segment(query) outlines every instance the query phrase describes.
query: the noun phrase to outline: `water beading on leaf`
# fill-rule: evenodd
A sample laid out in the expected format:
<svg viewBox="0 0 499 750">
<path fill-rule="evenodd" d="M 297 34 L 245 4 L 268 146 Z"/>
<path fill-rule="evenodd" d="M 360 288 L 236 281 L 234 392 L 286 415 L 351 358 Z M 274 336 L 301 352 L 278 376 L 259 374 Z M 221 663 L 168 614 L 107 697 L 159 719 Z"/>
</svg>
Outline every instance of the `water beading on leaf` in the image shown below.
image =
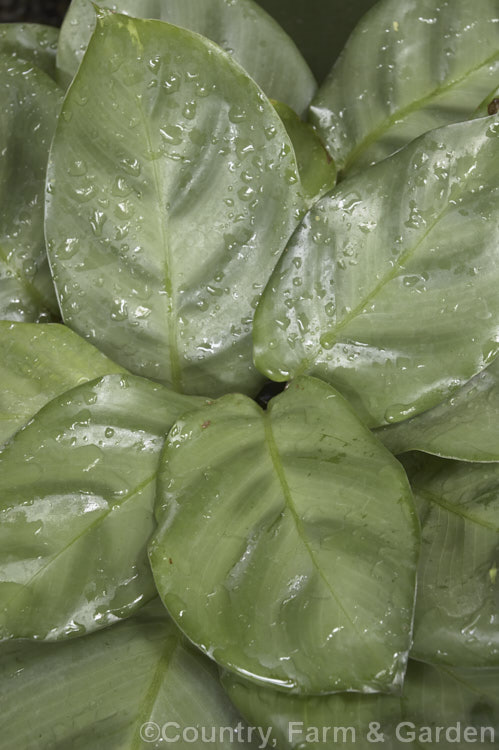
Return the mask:
<svg viewBox="0 0 499 750">
<path fill-rule="evenodd" d="M 268 278 L 304 207 L 293 148 L 277 113 L 250 78 L 226 53 L 194 33 L 163 23 L 110 15 L 101 18 L 81 67 L 63 105 L 50 159 L 46 226 L 50 258 L 65 323 L 96 344 L 105 353 L 131 371 L 171 385 L 175 390 L 213 396 L 235 389 L 255 394 L 263 380 L 253 365 L 251 333 L 254 310 Z"/>
<path fill-rule="evenodd" d="M 61 91 L 51 78 L 33 63 L 32 56 L 28 54 L 28 60 L 22 59 L 23 47 L 19 43 L 19 54 L 13 54 L 15 34 L 3 35 L 0 27 L 0 85 L 2 92 L 2 104 L 0 111 L 0 319 L 29 322 L 58 320 L 59 312 L 46 255 L 43 222 L 45 177 L 50 144 L 56 124 L 61 101 Z"/>
<path fill-rule="evenodd" d="M 401 421 L 433 407 L 474 376 L 495 358 L 499 349 L 499 186 L 496 175 L 499 156 L 499 121 L 490 117 L 433 130 L 385 161 L 345 181 L 311 209 L 291 239 L 268 284 L 256 312 L 254 324 L 255 362 L 262 373 L 278 382 L 306 373 L 323 378 L 347 396 L 370 427 Z"/>
<path fill-rule="evenodd" d="M 56 74 L 56 54 L 59 35 L 59 30 L 53 27 L 36 24 L 21 23 L 0 24 L 0 52 L 11 56 L 11 59 L 21 58 L 32 63 L 42 70 L 55 80 Z"/>
<path fill-rule="evenodd" d="M 176 419 L 184 413 L 206 403 L 203 399 L 176 394 L 157 384 L 129 375 L 109 375 L 65 393 L 47 404 L 0 452 L 0 638 L 23 637 L 52 640 L 85 633 L 113 623 L 129 615 L 155 595 L 154 585 L 147 561 L 146 544 L 155 527 L 153 509 L 158 462 L 165 436 Z"/>
<path fill-rule="evenodd" d="M 482 100 L 497 83 L 499 72 L 499 0 L 483 0 L 479 3 L 471 3 L 467 0 L 383 0 L 365 15 L 353 33 L 326 81 L 317 94 L 310 109 L 311 117 L 341 173 L 356 172 L 388 156 L 425 132 L 444 125 L 469 119 Z"/>
<path fill-rule="evenodd" d="M 83 383 L 107 374 L 126 372 L 98 350 L 65 326 L 54 324 L 46 325 L 0 321 L 0 380 L 2 387 L 0 394 L 0 445 L 31 419 L 43 406 L 57 396 Z"/>
<path fill-rule="evenodd" d="M 139 18 L 160 20 L 191 30 L 212 40 L 233 56 L 236 60 L 259 85 L 268 96 L 285 102 L 300 114 L 306 109 L 316 90 L 316 82 L 307 64 L 294 43 L 277 23 L 256 3 L 251 0 L 158 0 L 103 0 L 98 6 Z M 67 84 L 73 78 L 81 61 L 96 23 L 95 9 L 88 0 L 72 0 L 62 27 L 57 55 L 57 63 L 61 77 Z"/>
<path fill-rule="evenodd" d="M 157 517 L 160 525 L 150 544 L 150 557 L 156 585 L 169 612 L 191 640 L 222 665 L 254 681 L 295 692 L 324 693 L 344 690 L 389 692 L 401 686 L 410 643 L 416 566 L 419 543 L 418 528 L 407 479 L 400 465 L 364 427 L 341 396 L 323 382 L 303 377 L 271 401 L 266 412 L 242 395 L 230 395 L 179 421 L 172 429 L 166 445 L 158 481 Z"/>
</svg>

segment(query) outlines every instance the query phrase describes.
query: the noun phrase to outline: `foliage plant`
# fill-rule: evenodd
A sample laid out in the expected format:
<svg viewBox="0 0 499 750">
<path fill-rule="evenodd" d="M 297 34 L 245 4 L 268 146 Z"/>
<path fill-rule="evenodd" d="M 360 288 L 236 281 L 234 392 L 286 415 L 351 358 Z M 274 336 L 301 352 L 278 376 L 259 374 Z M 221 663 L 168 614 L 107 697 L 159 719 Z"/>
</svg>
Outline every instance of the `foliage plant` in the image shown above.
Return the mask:
<svg viewBox="0 0 499 750">
<path fill-rule="evenodd" d="M 73 0 L 62 29 L 16 24 L 0 26 L 0 638 L 1 750 L 117 750 L 167 746 L 200 747 L 346 748 L 352 745 L 422 748 L 441 726 L 438 746 L 493 748 L 499 736 L 499 235 L 499 0 L 381 0 L 364 15 L 320 87 L 295 44 L 253 0 L 118 0 L 94 6 L 87 0 Z"/>
</svg>

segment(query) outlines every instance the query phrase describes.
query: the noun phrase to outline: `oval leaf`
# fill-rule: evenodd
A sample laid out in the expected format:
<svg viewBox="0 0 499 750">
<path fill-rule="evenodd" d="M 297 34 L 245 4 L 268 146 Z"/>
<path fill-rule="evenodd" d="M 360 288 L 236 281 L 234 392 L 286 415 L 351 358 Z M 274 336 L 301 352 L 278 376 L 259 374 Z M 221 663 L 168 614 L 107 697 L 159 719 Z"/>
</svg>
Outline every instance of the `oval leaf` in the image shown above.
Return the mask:
<svg viewBox="0 0 499 750">
<path fill-rule="evenodd" d="M 315 693 L 345 690 L 390 691 L 402 682 L 410 640 L 418 534 L 408 483 L 401 467 L 358 420 L 342 397 L 321 381 L 304 378 L 293 383 L 285 393 L 272 400 L 266 413 L 244 396 L 230 395 L 176 424 L 169 437 L 163 458 L 158 493 L 160 526 L 151 543 L 150 556 L 156 585 L 167 608 L 188 637 L 220 664 L 254 680 L 288 690 Z"/>
<path fill-rule="evenodd" d="M 0 85 L 2 89 L 2 106 L 0 112 L 0 196 L 2 208 L 0 215 L 0 319 L 31 322 L 58 319 L 59 312 L 46 255 L 43 222 L 43 200 L 48 153 L 60 106 L 61 94 L 59 88 L 41 69 L 34 66 L 32 61 L 26 61 L 12 54 L 0 53 Z"/>
<path fill-rule="evenodd" d="M 59 30 L 54 27 L 36 24 L 16 23 L 0 24 L 0 53 L 9 55 L 13 58 L 21 58 L 32 63 L 50 76 L 55 79 L 55 64 Z"/>
<path fill-rule="evenodd" d="M 164 438 L 174 421 L 183 413 L 205 402 L 201 399 L 181 396 L 140 378 L 124 375 L 110 375 L 66 393 L 46 405 L 25 428 L 16 434 L 0 453 L 0 638 L 27 637 L 52 640 L 91 631 L 125 617 L 155 595 L 154 585 L 147 561 L 146 544 L 155 527 L 153 513 L 157 469 Z"/>
<path fill-rule="evenodd" d="M 125 372 L 122 368 L 107 358 L 90 344 L 66 327 L 58 324 L 45 325 L 0 321 L 0 381 L 2 385 L 0 392 L 0 445 L 31 419 L 44 405 L 57 396 L 83 383 L 107 374 Z"/>
<path fill-rule="evenodd" d="M 4 750 L 16 747 L 32 750 L 52 750 L 72 747 L 81 750 L 135 750 L 166 747 L 162 735 L 171 740 L 180 735 L 175 747 L 192 748 L 193 730 L 186 733 L 187 741 L 181 740 L 185 727 L 199 728 L 199 737 L 204 726 L 209 742 L 214 729 L 214 742 L 208 746 L 219 750 L 233 748 L 234 736 L 248 736 L 245 728 L 220 686 L 216 667 L 191 646 L 157 605 L 149 605 L 139 615 L 108 630 L 65 643 L 51 644 L 24 643 L 4 644 L 1 648 L 2 670 L 0 678 L 0 695 L 3 723 L 0 747 Z M 248 743 L 249 748 L 259 746 Z"/>
<path fill-rule="evenodd" d="M 254 325 L 255 361 L 262 373 L 275 380 L 286 380 L 304 372 L 318 376 L 331 383 L 352 400 L 360 415 L 372 426 L 399 421 L 433 407 L 483 369 L 498 354 L 499 286 L 499 190 L 496 165 L 499 158 L 499 120 L 487 118 L 436 130 L 419 139 L 389 159 L 343 183 L 308 212 L 271 277 L 257 311 Z"/>
<path fill-rule="evenodd" d="M 467 747 L 467 742 L 477 742 L 482 749 L 494 750 L 499 732 L 499 670 L 494 668 L 457 670 L 441 669 L 410 660 L 402 697 L 342 694 L 323 697 L 307 697 L 291 696 L 255 686 L 228 673 L 223 676 L 223 684 L 231 700 L 250 724 L 272 728 L 272 738 L 279 750 L 322 750 L 331 748 L 343 750 L 354 747 L 368 748 L 377 743 L 386 750 L 419 749 L 436 745 L 444 750 Z M 452 728 L 447 739 L 446 730 Z"/>
<path fill-rule="evenodd" d="M 386 426 L 376 431 L 376 435 L 390 451 L 397 455 L 408 451 L 417 450 L 443 457 L 472 462 L 499 462 L 499 424 L 497 417 L 499 410 L 499 360 L 496 359 L 493 363 L 458 390 L 450 397 L 432 409 L 398 424 Z"/>
<path fill-rule="evenodd" d="M 141 18 L 161 20 L 196 32 L 215 42 L 232 55 L 235 59 L 261 87 L 269 97 L 284 101 L 299 113 L 304 111 L 315 93 L 316 85 L 313 75 L 295 44 L 274 19 L 251 0 L 164 0 L 160 3 L 154 0 L 105 0 L 98 6 Z M 57 62 L 62 78 L 67 84 L 75 74 L 82 59 L 96 22 L 95 9 L 88 0 L 72 0 L 61 30 Z"/>
<path fill-rule="evenodd" d="M 419 567 L 413 655 L 426 661 L 461 666 L 499 666 L 499 581 L 497 577 L 497 565 L 499 561 L 499 465 L 475 465 L 432 459 L 425 471 L 419 472 L 413 479 L 413 487 L 418 501 L 422 526 L 422 553 Z"/>
<path fill-rule="evenodd" d="M 382 0 L 363 17 L 311 106 L 311 119 L 318 129 L 338 167 L 343 173 L 357 171 L 384 158 L 427 131 L 448 124 L 469 119 L 478 105 L 497 82 L 499 74 L 499 3 L 495 0 L 483 0 L 478 4 L 463 0 L 444 2 L 437 0 Z"/>
<path fill-rule="evenodd" d="M 301 184 L 308 206 L 310 206 L 327 192 L 334 188 L 336 181 L 336 167 L 326 151 L 314 128 L 308 123 L 302 121 L 292 109 L 281 102 L 273 101 L 273 104 L 283 123 L 294 147 Z"/>
<path fill-rule="evenodd" d="M 227 54 L 195 34 L 164 23 L 112 15 L 101 19 L 84 61 L 66 99 L 54 141 L 50 166 L 47 224 L 50 257 L 65 322 L 130 370 L 173 386 L 178 391 L 215 395 L 234 388 L 254 393 L 263 380 L 252 365 L 251 332 L 254 307 L 286 241 L 298 221 L 297 210 L 302 206 L 292 146 L 277 114 L 259 90 Z"/>
</svg>

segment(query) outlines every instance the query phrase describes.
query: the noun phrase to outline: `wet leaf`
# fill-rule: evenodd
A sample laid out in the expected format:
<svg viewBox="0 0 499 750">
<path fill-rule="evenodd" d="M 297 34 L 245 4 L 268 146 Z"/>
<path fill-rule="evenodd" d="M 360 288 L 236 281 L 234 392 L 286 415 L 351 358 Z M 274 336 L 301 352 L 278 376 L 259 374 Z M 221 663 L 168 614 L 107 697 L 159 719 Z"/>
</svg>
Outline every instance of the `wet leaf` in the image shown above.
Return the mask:
<svg viewBox="0 0 499 750">
<path fill-rule="evenodd" d="M 182 392 L 216 395 L 234 389 L 256 394 L 263 379 L 253 366 L 251 334 L 254 308 L 303 206 L 292 145 L 276 112 L 249 77 L 221 50 L 195 34 L 161 22 L 136 20 L 118 15 L 103 16 L 77 76 L 67 96 L 54 141 L 50 165 L 47 228 L 50 257 L 65 322 L 129 370 L 163 382 Z"/>
<path fill-rule="evenodd" d="M 483 0 L 478 4 L 463 0 L 442 1 L 436 0 L 384 0 L 375 5 L 360 21 L 331 72 L 312 103 L 311 116 L 338 167 L 344 173 L 355 172 L 384 158 L 427 131 L 448 124 L 469 119 L 481 101 L 497 83 L 499 72 L 499 8 L 497 0 Z"/>
<path fill-rule="evenodd" d="M 164 727 L 164 736 L 171 739 L 181 734 L 174 747 L 192 748 L 193 729 L 186 734 L 187 741 L 182 741 L 182 732 L 187 727 L 197 728 L 202 739 L 202 726 L 207 728 L 206 738 L 211 739 L 211 727 L 215 730 L 215 742 L 207 746 L 220 750 L 232 748 L 238 736 L 248 736 L 244 726 L 220 686 L 216 669 L 212 663 L 191 647 L 157 604 L 146 606 L 139 615 L 110 629 L 68 642 L 55 644 L 25 643 L 8 643 L 1 646 L 0 696 L 3 722 L 0 749 L 7 750 L 17 747 L 27 750 L 62 750 L 69 747 L 81 750 L 110 750 L 162 748 L 167 744 L 160 737 Z M 235 735 L 226 730 L 219 740 L 222 727 L 235 729 Z M 248 742 L 247 747 L 259 747 Z"/>
<path fill-rule="evenodd" d="M 413 479 L 413 488 L 418 502 L 422 526 L 422 551 L 419 570 L 413 654 L 426 661 L 457 666 L 499 667 L 499 581 L 497 577 L 497 565 L 499 561 L 499 466 L 461 463 L 430 458 L 426 470 L 419 472 Z"/>
<path fill-rule="evenodd" d="M 45 179 L 49 148 L 55 127 L 61 100 L 60 89 L 49 76 L 29 60 L 25 60 L 15 54 L 3 38 L 0 26 L 0 84 L 2 91 L 2 105 L 0 109 L 0 200 L 2 208 L 0 215 L 0 319 L 30 322 L 46 322 L 60 317 L 46 254 L 43 224 Z M 20 43 L 19 55 L 25 51 Z"/>
<path fill-rule="evenodd" d="M 492 117 L 433 130 L 387 160 L 344 182 L 309 211 L 274 271 L 257 310 L 254 327 L 255 361 L 262 374 L 280 382 L 306 372 L 330 382 L 352 401 L 362 418 L 371 426 L 401 421 L 435 406 L 491 363 L 499 350 L 498 324 L 499 244 L 499 191 L 496 164 L 499 157 L 499 121 Z"/>
<path fill-rule="evenodd" d="M 57 396 L 78 385 L 104 375 L 125 371 L 68 328 L 57 324 L 46 325 L 0 321 L 0 380 L 2 387 L 0 394 L 0 445 L 31 419 L 43 406 Z"/>
<path fill-rule="evenodd" d="M 303 191 L 309 207 L 317 200 L 336 185 L 336 169 L 334 163 L 329 156 L 315 130 L 309 123 L 303 122 L 291 108 L 281 102 L 273 101 L 274 106 L 285 126 L 294 148 L 298 166 L 298 170 Z"/>
<path fill-rule="evenodd" d="M 347 403 L 333 389 L 318 380 L 302 378 L 272 400 L 266 412 L 244 396 L 230 395 L 178 422 L 168 437 L 159 477 L 157 513 L 160 525 L 151 543 L 150 556 L 156 585 L 168 610 L 187 636 L 220 664 L 255 681 L 286 690 L 307 693 L 398 690 L 403 677 L 410 642 L 418 532 L 409 488 L 403 469 L 360 423 Z"/>
<path fill-rule="evenodd" d="M 251 0 L 164 0 L 160 3 L 155 0 L 104 0 L 99 6 L 137 17 L 164 21 L 196 32 L 212 40 L 232 55 L 235 59 L 261 87 L 268 96 L 284 101 L 300 113 L 306 109 L 316 90 L 314 77 L 293 41 L 269 15 Z M 95 12 L 89 0 L 73 0 L 67 13 L 62 27 L 57 59 L 61 77 L 67 84 L 73 78 L 82 59 L 95 24 Z"/>
<path fill-rule="evenodd" d="M 202 399 L 181 396 L 140 378 L 126 375 L 110 375 L 67 392 L 50 402 L 0 451 L 0 638 L 23 637 L 52 640 L 82 634 L 113 623 L 129 615 L 156 594 L 147 561 L 146 544 L 155 527 L 153 509 L 158 461 L 166 433 L 180 415 L 205 403 Z"/>
<path fill-rule="evenodd" d="M 59 30 L 50 26 L 27 23 L 8 23 L 0 25 L 0 53 L 10 55 L 12 60 L 20 58 L 33 64 L 55 79 L 56 69 L 55 64 Z"/>
<path fill-rule="evenodd" d="M 493 363 L 436 407 L 405 421 L 379 429 L 376 433 L 377 437 L 396 455 L 407 451 L 416 450 L 447 458 L 476 462 L 492 462 L 499 461 L 499 424 L 497 417 L 499 410 L 499 361 L 495 359 Z"/>
<path fill-rule="evenodd" d="M 496 747 L 495 739 L 499 731 L 499 670 L 495 668 L 450 670 L 410 661 L 402 697 L 375 695 L 369 696 L 342 694 L 320 697 L 308 697 L 292 696 L 252 685 L 228 673 L 223 676 L 223 684 L 234 704 L 250 723 L 273 728 L 272 736 L 281 750 L 324 749 L 346 750 L 355 746 L 370 747 L 376 744 L 388 750 L 399 750 L 404 747 L 414 750 L 435 745 L 446 750 L 466 747 L 468 742 L 479 742 L 479 746 L 491 750 Z M 454 726 L 448 740 L 445 731 Z M 437 736 L 437 727 L 444 727 Z M 417 741 L 418 736 L 422 736 L 422 742 Z M 472 730 L 464 735 L 468 727 Z"/>
</svg>

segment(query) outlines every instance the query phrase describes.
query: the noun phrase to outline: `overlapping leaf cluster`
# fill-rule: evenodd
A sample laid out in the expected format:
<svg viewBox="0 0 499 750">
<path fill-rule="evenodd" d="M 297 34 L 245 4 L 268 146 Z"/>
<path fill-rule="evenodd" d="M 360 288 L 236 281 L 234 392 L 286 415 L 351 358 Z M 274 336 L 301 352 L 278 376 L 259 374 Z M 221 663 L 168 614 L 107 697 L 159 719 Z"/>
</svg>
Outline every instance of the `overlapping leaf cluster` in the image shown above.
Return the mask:
<svg viewBox="0 0 499 750">
<path fill-rule="evenodd" d="M 362 747 L 371 722 L 383 727 L 385 747 L 402 747 L 396 728 L 403 721 L 427 727 L 456 725 L 488 728 L 483 748 L 499 728 L 499 375 L 499 125 L 495 104 L 499 80 L 499 0 L 382 0 L 365 15 L 319 91 L 292 39 L 251 0 L 121 0 L 95 8 L 85 0 L 73 0 L 61 32 L 41 26 L 0 27 L 0 202 L 0 602 L 2 749 L 163 747 L 177 726 L 180 746 L 192 746 L 192 732 L 205 728 L 213 746 L 346 747 L 352 739 L 319 733 L 314 728 L 353 726 Z M 289 386 L 264 409 L 254 399 L 267 378 Z M 248 726 L 271 729 L 268 740 L 250 735 Z"/>
</svg>

